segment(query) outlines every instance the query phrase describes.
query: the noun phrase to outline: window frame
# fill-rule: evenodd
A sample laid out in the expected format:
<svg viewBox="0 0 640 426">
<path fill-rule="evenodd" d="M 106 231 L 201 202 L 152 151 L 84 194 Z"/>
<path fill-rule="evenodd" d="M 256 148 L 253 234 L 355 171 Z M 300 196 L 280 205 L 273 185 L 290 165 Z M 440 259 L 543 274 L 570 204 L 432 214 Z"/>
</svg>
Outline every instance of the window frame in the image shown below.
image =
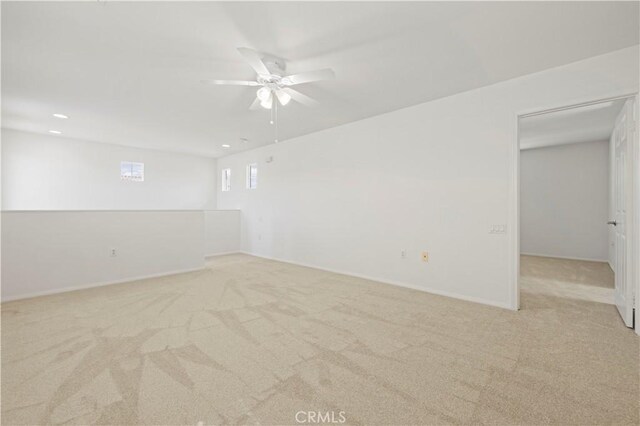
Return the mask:
<svg viewBox="0 0 640 426">
<path fill-rule="evenodd" d="M 249 189 L 254 190 L 252 189 L 257 189 L 257 180 L 258 164 L 256 163 L 251 163 L 247 165 L 246 172 L 246 188 Z M 252 180 L 251 173 L 252 169 L 255 170 L 255 174 L 253 179 Z"/>
<path fill-rule="evenodd" d="M 221 179 L 221 191 L 224 192 L 229 192 L 231 189 L 231 168 L 225 168 L 220 171 L 222 172 Z"/>
<path fill-rule="evenodd" d="M 145 178 L 145 163 L 136 161 L 124 160 L 120 160 L 120 177 L 121 181 L 134 182 L 144 182 Z M 128 175 L 122 173 L 125 167 L 129 167 Z M 134 167 L 136 167 L 138 174 L 134 175 Z"/>
</svg>

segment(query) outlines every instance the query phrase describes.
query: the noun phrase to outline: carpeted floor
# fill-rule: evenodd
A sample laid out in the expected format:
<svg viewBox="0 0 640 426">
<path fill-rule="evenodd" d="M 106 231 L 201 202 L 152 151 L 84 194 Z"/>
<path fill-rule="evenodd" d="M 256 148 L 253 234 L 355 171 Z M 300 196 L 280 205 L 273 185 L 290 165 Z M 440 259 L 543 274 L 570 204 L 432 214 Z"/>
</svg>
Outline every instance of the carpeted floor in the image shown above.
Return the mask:
<svg viewBox="0 0 640 426">
<path fill-rule="evenodd" d="M 614 289 L 614 273 L 610 266 L 605 262 L 576 260 L 538 256 L 533 256 L 523 255 L 521 258 L 521 275 L 533 278 L 553 280 L 577 284 Z"/>
<path fill-rule="evenodd" d="M 203 271 L 2 304 L 2 424 L 260 424 L 295 424 L 316 412 L 333 413 L 337 422 L 343 414 L 348 424 L 639 424 L 639 340 L 632 330 L 625 328 L 611 305 L 522 292 L 522 311 L 513 312 L 360 279 L 241 255 L 212 258 Z"/>
<path fill-rule="evenodd" d="M 527 292 L 573 299 L 590 301 L 603 303 L 614 304 L 614 273 L 607 262 L 586 261 L 523 255 L 520 259 L 520 285 L 522 290 Z"/>
</svg>

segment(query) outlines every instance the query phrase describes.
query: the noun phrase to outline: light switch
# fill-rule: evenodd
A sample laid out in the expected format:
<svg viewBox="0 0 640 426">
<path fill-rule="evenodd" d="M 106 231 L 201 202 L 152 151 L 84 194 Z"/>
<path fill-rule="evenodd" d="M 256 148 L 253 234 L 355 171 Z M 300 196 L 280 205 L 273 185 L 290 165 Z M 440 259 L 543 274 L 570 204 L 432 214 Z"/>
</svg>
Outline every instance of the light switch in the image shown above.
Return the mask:
<svg viewBox="0 0 640 426">
<path fill-rule="evenodd" d="M 489 231 L 490 234 L 505 234 L 506 232 L 506 225 L 491 225 Z"/>
</svg>

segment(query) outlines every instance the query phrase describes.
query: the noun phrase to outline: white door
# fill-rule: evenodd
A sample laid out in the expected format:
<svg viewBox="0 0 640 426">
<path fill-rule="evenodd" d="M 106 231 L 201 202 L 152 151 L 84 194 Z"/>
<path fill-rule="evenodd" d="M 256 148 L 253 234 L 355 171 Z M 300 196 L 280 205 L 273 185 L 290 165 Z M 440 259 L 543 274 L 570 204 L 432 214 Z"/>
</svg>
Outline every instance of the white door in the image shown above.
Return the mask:
<svg viewBox="0 0 640 426">
<path fill-rule="evenodd" d="M 616 120 L 613 137 L 615 157 L 614 166 L 614 220 L 609 223 L 615 227 L 615 303 L 625 324 L 629 327 L 633 327 L 633 297 L 634 289 L 631 272 L 630 245 L 631 206 L 632 198 L 631 190 L 632 174 L 629 151 L 632 147 L 634 135 L 634 100 L 629 99 L 625 104 Z"/>
</svg>

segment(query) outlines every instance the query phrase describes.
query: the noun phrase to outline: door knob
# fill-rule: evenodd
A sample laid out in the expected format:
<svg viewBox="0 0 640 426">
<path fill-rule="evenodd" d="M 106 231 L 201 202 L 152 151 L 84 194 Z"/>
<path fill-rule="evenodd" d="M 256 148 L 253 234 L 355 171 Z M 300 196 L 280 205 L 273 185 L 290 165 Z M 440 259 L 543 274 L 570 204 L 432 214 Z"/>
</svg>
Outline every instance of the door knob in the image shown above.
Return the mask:
<svg viewBox="0 0 640 426">
<path fill-rule="evenodd" d="M 617 222 L 614 220 L 612 221 L 608 221 L 607 224 L 610 225 L 617 226 Z"/>
</svg>

